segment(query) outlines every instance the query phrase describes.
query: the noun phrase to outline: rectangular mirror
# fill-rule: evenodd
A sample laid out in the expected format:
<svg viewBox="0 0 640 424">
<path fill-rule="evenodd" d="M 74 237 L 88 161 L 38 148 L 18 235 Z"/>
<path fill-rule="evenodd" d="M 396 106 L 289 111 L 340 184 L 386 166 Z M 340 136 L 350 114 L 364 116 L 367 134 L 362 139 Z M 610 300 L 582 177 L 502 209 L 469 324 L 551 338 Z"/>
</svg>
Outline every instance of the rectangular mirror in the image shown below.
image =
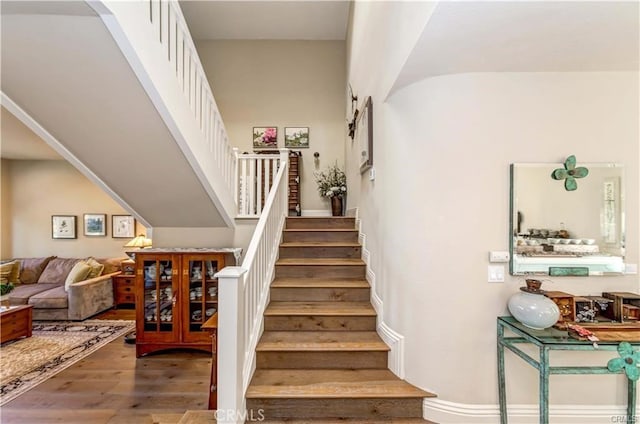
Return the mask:
<svg viewBox="0 0 640 424">
<path fill-rule="evenodd" d="M 554 180 L 551 175 L 555 169 L 564 168 L 563 163 L 553 164 L 511 164 L 510 226 L 510 270 L 512 275 L 591 275 L 622 274 L 624 269 L 625 234 L 624 211 L 624 182 L 622 165 L 611 163 L 577 164 L 590 170 L 585 178 L 576 178 L 577 190 L 567 191 L 563 180 Z"/>
</svg>

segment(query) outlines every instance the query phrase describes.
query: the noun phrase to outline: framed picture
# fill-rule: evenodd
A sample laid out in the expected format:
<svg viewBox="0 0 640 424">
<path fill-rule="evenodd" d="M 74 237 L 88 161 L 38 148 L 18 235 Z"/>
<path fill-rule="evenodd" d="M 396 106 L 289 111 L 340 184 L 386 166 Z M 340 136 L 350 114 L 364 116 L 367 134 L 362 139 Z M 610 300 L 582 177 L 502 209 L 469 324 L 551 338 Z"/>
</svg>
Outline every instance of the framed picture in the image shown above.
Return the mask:
<svg viewBox="0 0 640 424">
<path fill-rule="evenodd" d="M 77 228 L 77 217 L 74 215 L 52 215 L 52 239 L 77 239 L 77 234 L 76 230 Z"/>
<path fill-rule="evenodd" d="M 361 174 L 371 168 L 373 164 L 373 126 L 372 103 L 370 95 L 366 100 L 361 114 L 358 117 L 357 124 L 355 130 L 355 140 L 361 153 L 359 165 Z"/>
<path fill-rule="evenodd" d="M 309 148 L 309 127 L 285 127 L 285 148 Z"/>
<path fill-rule="evenodd" d="M 112 215 L 112 238 L 131 238 L 135 237 L 135 219 L 130 215 Z"/>
<path fill-rule="evenodd" d="M 253 147 L 261 149 L 270 148 L 277 148 L 277 127 L 253 127 Z"/>
<path fill-rule="evenodd" d="M 106 236 L 106 214 L 84 214 L 84 236 Z"/>
</svg>

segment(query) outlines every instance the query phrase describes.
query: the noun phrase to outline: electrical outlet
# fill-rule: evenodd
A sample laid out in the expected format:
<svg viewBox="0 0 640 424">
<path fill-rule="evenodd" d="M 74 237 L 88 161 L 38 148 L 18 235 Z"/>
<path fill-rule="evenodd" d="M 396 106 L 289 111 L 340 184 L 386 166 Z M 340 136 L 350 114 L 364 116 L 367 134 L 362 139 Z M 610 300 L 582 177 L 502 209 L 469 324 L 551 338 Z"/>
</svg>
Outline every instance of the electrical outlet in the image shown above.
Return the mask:
<svg viewBox="0 0 640 424">
<path fill-rule="evenodd" d="M 505 280 L 505 269 L 503 265 L 489 265 L 488 268 L 488 282 L 504 282 Z"/>
</svg>

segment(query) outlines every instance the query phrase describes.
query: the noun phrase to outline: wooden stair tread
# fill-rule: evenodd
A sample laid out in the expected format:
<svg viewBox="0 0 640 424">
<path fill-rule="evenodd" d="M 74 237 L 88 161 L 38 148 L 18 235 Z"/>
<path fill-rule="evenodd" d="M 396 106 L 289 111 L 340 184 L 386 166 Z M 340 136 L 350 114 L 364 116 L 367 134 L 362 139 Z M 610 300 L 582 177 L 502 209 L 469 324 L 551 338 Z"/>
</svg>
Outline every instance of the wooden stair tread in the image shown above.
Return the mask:
<svg viewBox="0 0 640 424">
<path fill-rule="evenodd" d="M 280 247 L 305 248 L 303 247 L 361 247 L 361 244 L 357 242 L 335 241 L 336 242 L 326 241 L 299 241 L 297 242 L 284 242 L 280 244 Z"/>
<path fill-rule="evenodd" d="M 415 398 L 434 397 L 431 393 L 424 391 L 400 379 L 389 370 L 377 369 L 351 370 L 317 369 L 297 369 L 291 370 L 257 369 L 246 393 L 246 399 L 255 398 L 270 399 L 285 398 L 315 398 L 345 398 L 349 399 L 368 398 Z"/>
<path fill-rule="evenodd" d="M 297 233 L 298 232 L 318 232 L 322 233 L 333 232 L 357 232 L 357 229 L 347 228 L 286 228 L 282 230 L 285 232 Z"/>
<path fill-rule="evenodd" d="M 369 284 L 366 280 L 360 279 L 334 279 L 312 278 L 276 278 L 271 284 L 271 288 L 370 288 Z"/>
<path fill-rule="evenodd" d="M 309 419 L 286 419 L 282 420 L 274 419 L 268 419 L 261 421 L 264 424 L 340 424 L 344 423 L 353 424 L 412 424 L 416 423 L 429 424 L 436 424 L 434 422 L 420 418 L 403 418 L 373 419 L 351 418 L 329 419 L 324 419 L 320 418 L 316 419 L 311 418 Z"/>
<path fill-rule="evenodd" d="M 359 331 L 343 332 L 321 331 L 265 331 L 257 347 L 256 351 L 390 351 L 389 347 L 383 342 L 376 332 L 372 331 Z"/>
<path fill-rule="evenodd" d="M 274 301 L 269 304 L 265 311 L 265 316 L 302 315 L 344 316 L 376 316 L 376 312 L 369 302 L 341 302 L 323 301 L 319 302 L 281 301 Z"/>
<path fill-rule="evenodd" d="M 350 258 L 284 258 L 276 260 L 276 266 L 280 265 L 299 266 L 348 266 L 362 266 L 366 265 L 362 259 Z"/>
</svg>

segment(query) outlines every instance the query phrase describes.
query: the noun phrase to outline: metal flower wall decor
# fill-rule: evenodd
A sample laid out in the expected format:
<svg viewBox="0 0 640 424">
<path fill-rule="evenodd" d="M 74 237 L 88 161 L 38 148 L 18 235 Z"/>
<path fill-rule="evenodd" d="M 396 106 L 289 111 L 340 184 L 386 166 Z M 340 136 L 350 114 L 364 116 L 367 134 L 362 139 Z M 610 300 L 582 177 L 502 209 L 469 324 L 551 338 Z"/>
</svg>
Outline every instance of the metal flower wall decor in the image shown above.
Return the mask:
<svg viewBox="0 0 640 424">
<path fill-rule="evenodd" d="M 577 189 L 577 185 L 576 178 L 583 178 L 588 175 L 589 171 L 586 167 L 576 167 L 576 159 L 574 155 L 570 155 L 566 160 L 564 164 L 564 168 L 558 168 L 553 171 L 551 177 L 555 180 L 565 180 L 564 186 L 567 191 L 573 191 Z"/>
<path fill-rule="evenodd" d="M 640 362 L 640 352 L 634 350 L 630 343 L 626 342 L 621 342 L 617 348 L 620 358 L 616 358 L 612 359 L 608 362 L 607 367 L 611 372 L 619 372 L 624 370 L 629 380 L 637 381 L 640 377 L 640 371 L 637 366 Z"/>
</svg>

